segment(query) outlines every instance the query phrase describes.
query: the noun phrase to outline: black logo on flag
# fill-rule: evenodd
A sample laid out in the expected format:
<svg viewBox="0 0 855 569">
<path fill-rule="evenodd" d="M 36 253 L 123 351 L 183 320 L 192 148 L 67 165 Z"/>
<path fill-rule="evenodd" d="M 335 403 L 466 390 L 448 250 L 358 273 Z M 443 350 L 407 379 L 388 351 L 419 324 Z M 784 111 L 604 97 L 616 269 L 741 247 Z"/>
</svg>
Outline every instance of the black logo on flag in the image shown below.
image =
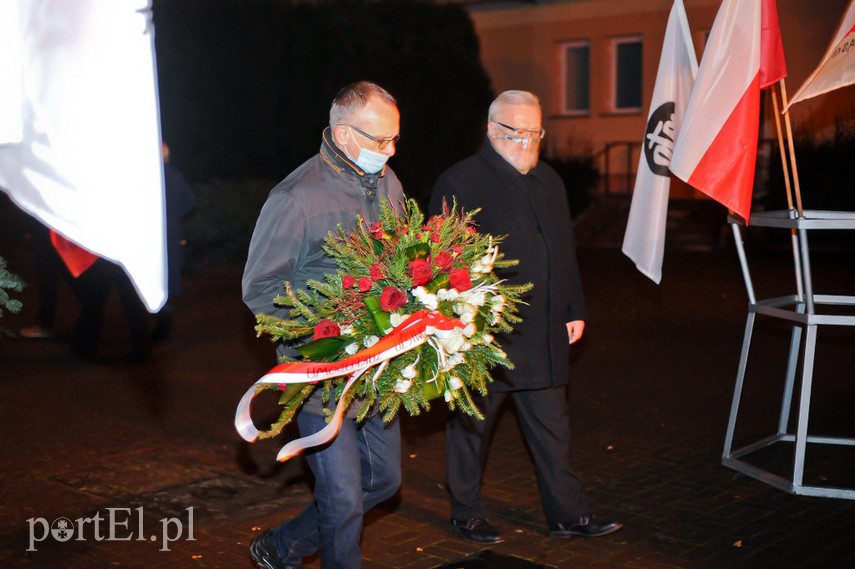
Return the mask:
<svg viewBox="0 0 855 569">
<path fill-rule="evenodd" d="M 668 167 L 672 157 L 676 135 L 676 127 L 674 120 L 675 102 L 666 102 L 652 113 L 647 124 L 643 146 L 646 160 L 649 168 L 654 174 L 662 176 L 669 176 Z"/>
</svg>

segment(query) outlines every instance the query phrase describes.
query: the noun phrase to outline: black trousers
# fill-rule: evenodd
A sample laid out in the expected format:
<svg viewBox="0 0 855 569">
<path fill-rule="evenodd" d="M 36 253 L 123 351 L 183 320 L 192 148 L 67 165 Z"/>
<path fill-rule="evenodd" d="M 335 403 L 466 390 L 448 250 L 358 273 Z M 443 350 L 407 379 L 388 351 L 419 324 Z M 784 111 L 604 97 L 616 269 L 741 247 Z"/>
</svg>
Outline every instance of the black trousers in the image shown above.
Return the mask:
<svg viewBox="0 0 855 569">
<path fill-rule="evenodd" d="M 130 279 L 120 266 L 105 259 L 99 259 L 73 282 L 74 292 L 81 305 L 81 311 L 75 326 L 71 345 L 78 354 L 93 357 L 102 336 L 107 300 L 112 287 L 116 287 L 129 327 L 131 346 L 131 354 L 138 357 L 145 357 L 150 345 L 149 330 L 150 318 L 146 308 L 136 291 Z"/>
<path fill-rule="evenodd" d="M 570 467 L 570 438 L 569 409 L 566 386 L 551 388 L 505 392 L 490 392 L 487 397 L 476 399 L 484 416 L 483 421 L 459 412 L 451 412 L 446 429 L 446 483 L 451 499 L 451 514 L 454 519 L 467 519 L 485 516 L 485 502 L 481 490 L 488 451 L 500 407 L 507 396 L 511 397 L 517 413 L 524 438 L 533 458 L 540 491 L 541 501 L 547 524 L 563 523 L 589 513 L 586 491 L 583 481 Z"/>
</svg>

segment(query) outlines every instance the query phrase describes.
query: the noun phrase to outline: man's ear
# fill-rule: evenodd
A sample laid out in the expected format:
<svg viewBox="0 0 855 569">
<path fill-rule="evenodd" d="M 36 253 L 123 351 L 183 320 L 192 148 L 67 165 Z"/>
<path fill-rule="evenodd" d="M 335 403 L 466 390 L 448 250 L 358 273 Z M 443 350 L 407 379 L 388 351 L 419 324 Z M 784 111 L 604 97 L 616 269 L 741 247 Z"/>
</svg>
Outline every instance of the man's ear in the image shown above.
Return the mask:
<svg viewBox="0 0 855 569">
<path fill-rule="evenodd" d="M 498 133 L 498 128 L 499 128 L 496 124 L 491 121 L 487 122 L 487 133 L 488 139 L 493 140 L 497 137 Z"/>
<path fill-rule="evenodd" d="M 333 137 L 336 143 L 342 147 L 346 145 L 349 134 L 348 128 L 343 125 L 337 125 L 333 130 Z"/>
</svg>

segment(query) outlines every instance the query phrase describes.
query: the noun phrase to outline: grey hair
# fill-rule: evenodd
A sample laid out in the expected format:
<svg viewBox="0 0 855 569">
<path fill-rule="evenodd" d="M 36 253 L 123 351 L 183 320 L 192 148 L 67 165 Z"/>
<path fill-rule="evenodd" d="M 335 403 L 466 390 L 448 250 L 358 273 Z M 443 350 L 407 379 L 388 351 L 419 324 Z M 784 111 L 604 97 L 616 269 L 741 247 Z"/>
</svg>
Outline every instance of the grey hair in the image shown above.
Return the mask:
<svg viewBox="0 0 855 569">
<path fill-rule="evenodd" d="M 367 81 L 359 81 L 342 88 L 333 100 L 330 111 L 330 127 L 334 129 L 337 125 L 345 123 L 355 112 L 364 108 L 371 96 L 376 96 L 393 105 L 397 105 L 396 99 L 385 89 L 375 83 Z"/>
<path fill-rule="evenodd" d="M 488 121 L 494 121 L 499 112 L 499 108 L 505 105 L 525 105 L 534 106 L 540 108 L 540 103 L 538 97 L 531 92 L 519 90 L 509 90 L 501 93 L 490 105 L 488 113 Z"/>
</svg>

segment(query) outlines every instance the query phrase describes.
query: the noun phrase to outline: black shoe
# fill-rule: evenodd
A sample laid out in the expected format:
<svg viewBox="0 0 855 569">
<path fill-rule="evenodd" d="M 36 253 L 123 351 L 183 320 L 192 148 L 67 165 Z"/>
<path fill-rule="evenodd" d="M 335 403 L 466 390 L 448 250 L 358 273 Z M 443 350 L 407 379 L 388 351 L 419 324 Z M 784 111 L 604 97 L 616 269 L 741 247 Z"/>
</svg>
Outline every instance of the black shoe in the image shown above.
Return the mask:
<svg viewBox="0 0 855 569">
<path fill-rule="evenodd" d="M 504 540 L 496 529 L 484 517 L 465 520 L 451 519 L 450 531 L 454 534 L 470 541 L 482 544 L 496 544 L 504 542 Z"/>
<path fill-rule="evenodd" d="M 265 529 L 263 532 L 252 540 L 249 547 L 250 554 L 257 566 L 261 569 L 301 569 L 302 563 L 286 563 L 280 556 L 277 550 L 273 530 Z"/>
<path fill-rule="evenodd" d="M 550 527 L 550 537 L 557 539 L 567 539 L 575 535 L 585 537 L 598 537 L 608 535 L 619 530 L 624 526 L 620 522 L 611 520 L 603 522 L 596 521 L 592 515 L 586 515 L 571 521 L 557 524 Z"/>
</svg>

